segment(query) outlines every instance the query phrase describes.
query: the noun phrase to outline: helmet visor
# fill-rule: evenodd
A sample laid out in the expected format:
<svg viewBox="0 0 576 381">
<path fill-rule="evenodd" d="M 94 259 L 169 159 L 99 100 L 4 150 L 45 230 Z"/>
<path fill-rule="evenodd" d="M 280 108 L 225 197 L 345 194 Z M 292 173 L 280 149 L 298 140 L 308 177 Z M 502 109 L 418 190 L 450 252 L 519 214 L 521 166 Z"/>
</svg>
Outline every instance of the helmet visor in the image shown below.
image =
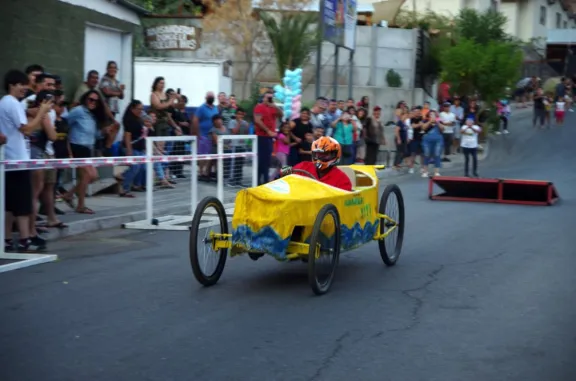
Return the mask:
<svg viewBox="0 0 576 381">
<path fill-rule="evenodd" d="M 337 155 L 337 153 L 333 151 L 331 152 L 312 152 L 312 157 L 314 161 L 329 162 L 335 159 Z"/>
</svg>

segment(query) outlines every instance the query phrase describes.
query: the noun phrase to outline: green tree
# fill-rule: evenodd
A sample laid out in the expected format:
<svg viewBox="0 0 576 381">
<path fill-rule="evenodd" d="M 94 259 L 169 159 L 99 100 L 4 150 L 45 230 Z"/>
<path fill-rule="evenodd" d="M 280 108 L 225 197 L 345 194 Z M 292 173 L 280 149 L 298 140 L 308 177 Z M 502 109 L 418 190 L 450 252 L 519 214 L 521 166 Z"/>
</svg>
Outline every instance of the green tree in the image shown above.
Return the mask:
<svg viewBox="0 0 576 381">
<path fill-rule="evenodd" d="M 471 40 L 479 44 L 486 45 L 492 42 L 509 42 L 513 39 L 505 33 L 505 27 L 507 20 L 506 16 L 498 11 L 488 10 L 484 12 L 480 12 L 473 9 L 462 9 L 459 13 L 455 20 L 455 37 L 458 39 L 464 39 Z"/>
<path fill-rule="evenodd" d="M 319 36 L 318 29 L 314 26 L 317 22 L 317 15 L 313 13 L 287 13 L 277 14 L 266 12 L 260 12 L 259 16 L 264 26 L 268 38 L 273 47 L 276 64 L 278 79 L 281 80 L 286 69 L 292 70 L 296 68 L 304 66 L 310 58 L 310 54 L 317 48 Z"/>
</svg>

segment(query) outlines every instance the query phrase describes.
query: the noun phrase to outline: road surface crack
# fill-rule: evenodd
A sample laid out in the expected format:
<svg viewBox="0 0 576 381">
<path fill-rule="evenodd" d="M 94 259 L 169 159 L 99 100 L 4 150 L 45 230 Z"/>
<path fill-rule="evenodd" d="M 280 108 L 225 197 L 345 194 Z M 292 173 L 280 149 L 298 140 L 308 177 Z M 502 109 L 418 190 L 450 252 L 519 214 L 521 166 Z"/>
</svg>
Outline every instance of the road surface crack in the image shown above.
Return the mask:
<svg viewBox="0 0 576 381">
<path fill-rule="evenodd" d="M 385 330 L 386 331 L 380 331 L 373 335 L 372 338 L 376 338 L 382 336 L 386 332 L 395 332 L 408 331 L 414 328 L 420 324 L 420 313 L 424 303 L 423 298 L 412 294 L 419 291 L 427 291 L 428 287 L 439 280 L 438 275 L 445 269 L 445 265 L 439 265 L 438 267 L 427 274 L 428 280 L 420 286 L 411 289 L 399 290 L 402 294 L 410 299 L 414 302 L 410 317 L 411 321 L 403 327 Z"/>
<path fill-rule="evenodd" d="M 333 346 L 332 350 L 327 357 L 325 357 L 320 366 L 312 376 L 307 380 L 310 381 L 318 380 L 324 371 L 329 368 L 333 361 L 340 353 L 344 346 L 343 341 L 350 336 L 350 331 L 347 331 L 338 338 L 337 338 Z"/>
</svg>

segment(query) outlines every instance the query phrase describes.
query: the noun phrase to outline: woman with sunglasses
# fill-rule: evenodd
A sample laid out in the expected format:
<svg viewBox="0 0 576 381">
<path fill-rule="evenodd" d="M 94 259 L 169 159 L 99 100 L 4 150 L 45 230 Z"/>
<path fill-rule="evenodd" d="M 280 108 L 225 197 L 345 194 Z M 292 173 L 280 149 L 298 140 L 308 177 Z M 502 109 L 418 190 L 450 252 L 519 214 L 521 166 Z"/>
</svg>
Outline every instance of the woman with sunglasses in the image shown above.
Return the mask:
<svg viewBox="0 0 576 381">
<path fill-rule="evenodd" d="M 89 90 L 80 98 L 80 104 L 71 110 L 68 115 L 67 119 L 69 127 L 69 139 L 71 152 L 74 158 L 92 158 L 97 136 L 99 135 L 99 126 L 104 126 L 107 120 L 106 113 L 103 102 L 99 94 L 96 90 Z M 86 190 L 89 184 L 97 179 L 97 172 L 95 168 L 91 166 L 79 167 L 77 171 L 79 178 L 75 186 L 62 197 L 70 207 L 74 208 L 72 200 L 75 192 L 78 198 L 78 204 L 75 208 L 77 213 L 90 214 L 94 214 L 94 211 L 85 206 L 85 200 Z"/>
</svg>

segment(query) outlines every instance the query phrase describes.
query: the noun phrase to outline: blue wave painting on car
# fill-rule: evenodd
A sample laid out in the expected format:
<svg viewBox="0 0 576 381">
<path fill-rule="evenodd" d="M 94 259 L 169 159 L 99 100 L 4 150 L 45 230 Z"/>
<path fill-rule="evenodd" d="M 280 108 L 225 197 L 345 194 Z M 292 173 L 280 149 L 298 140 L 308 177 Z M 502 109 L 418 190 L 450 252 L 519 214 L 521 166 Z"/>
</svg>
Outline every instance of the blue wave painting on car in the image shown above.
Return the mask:
<svg viewBox="0 0 576 381">
<path fill-rule="evenodd" d="M 291 238 L 283 239 L 270 227 L 265 227 L 255 233 L 248 225 L 241 225 L 236 228 L 232 235 L 232 245 L 243 247 L 251 251 L 262 252 L 273 256 L 279 260 L 286 260 L 286 250 Z M 374 223 L 368 221 L 363 229 L 359 223 L 355 223 L 351 229 L 345 225 L 341 224 L 341 250 L 344 251 L 353 249 L 372 240 L 378 230 L 379 220 Z M 321 237 L 321 242 L 331 241 L 330 237 Z M 304 241 L 309 243 L 310 236 Z"/>
</svg>

